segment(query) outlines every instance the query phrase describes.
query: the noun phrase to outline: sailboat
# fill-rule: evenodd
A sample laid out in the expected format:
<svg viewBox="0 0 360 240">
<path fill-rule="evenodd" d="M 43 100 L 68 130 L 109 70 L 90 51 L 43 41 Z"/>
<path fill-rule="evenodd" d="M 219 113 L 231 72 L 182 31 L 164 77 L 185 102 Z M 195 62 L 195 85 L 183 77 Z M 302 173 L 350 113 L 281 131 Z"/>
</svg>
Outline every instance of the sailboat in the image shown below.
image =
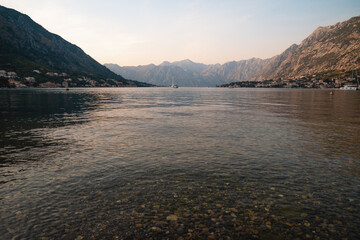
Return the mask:
<svg viewBox="0 0 360 240">
<path fill-rule="evenodd" d="M 178 88 L 178 86 L 174 84 L 174 77 L 172 80 L 172 85 L 169 87 L 174 88 Z"/>
</svg>

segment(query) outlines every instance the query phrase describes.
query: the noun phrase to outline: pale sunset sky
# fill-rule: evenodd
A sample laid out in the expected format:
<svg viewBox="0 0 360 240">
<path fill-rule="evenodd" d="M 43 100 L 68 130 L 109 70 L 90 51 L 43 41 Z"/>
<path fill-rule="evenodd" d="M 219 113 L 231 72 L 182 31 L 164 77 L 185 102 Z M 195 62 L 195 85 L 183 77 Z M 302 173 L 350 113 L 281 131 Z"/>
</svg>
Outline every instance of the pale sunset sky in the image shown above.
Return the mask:
<svg viewBox="0 0 360 240">
<path fill-rule="evenodd" d="M 186 59 L 207 64 L 224 63 L 229 61 L 247 59 L 254 57 L 267 58 L 279 54 L 294 43 L 298 44 L 319 26 L 326 26 L 360 15 L 360 0 L 210 0 L 133 0 L 129 1 L 107 0 L 0 0 L 0 5 L 11 8 L 28 15 L 35 21 L 51 32 L 59 35 L 68 41 L 80 47 L 88 54 L 101 63 L 114 63 L 124 66 L 146 65 L 151 63 L 158 64 L 166 60 L 171 62 Z"/>
</svg>

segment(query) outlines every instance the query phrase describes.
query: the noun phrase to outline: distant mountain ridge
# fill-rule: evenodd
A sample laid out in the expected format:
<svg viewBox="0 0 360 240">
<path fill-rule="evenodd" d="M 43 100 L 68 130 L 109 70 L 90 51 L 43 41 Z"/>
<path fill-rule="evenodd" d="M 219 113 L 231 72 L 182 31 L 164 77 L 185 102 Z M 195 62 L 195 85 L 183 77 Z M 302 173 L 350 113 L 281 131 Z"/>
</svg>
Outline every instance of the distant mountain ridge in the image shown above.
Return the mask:
<svg viewBox="0 0 360 240">
<path fill-rule="evenodd" d="M 193 87 L 201 87 L 208 86 L 208 80 L 203 79 L 200 74 L 203 70 L 200 70 L 202 64 L 193 63 L 188 60 L 187 60 L 177 62 L 173 63 L 165 62 L 157 66 L 153 64 L 146 65 L 142 66 L 132 67 L 121 67 L 115 64 L 105 64 L 105 66 L 114 72 L 121 75 L 128 76 L 132 79 L 142 79 L 139 81 L 143 81 L 152 84 L 162 86 L 166 86 L 171 85 L 172 81 L 177 85 Z"/>
<path fill-rule="evenodd" d="M 158 66 L 153 64 L 149 65 L 133 67 L 122 67 L 115 64 L 105 64 L 109 69 L 128 78 L 159 85 L 170 85 L 173 78 L 176 84 L 183 86 L 213 86 L 231 82 L 242 81 L 260 80 L 280 78 L 292 78 L 321 73 L 341 71 L 349 71 L 360 68 L 360 15 L 343 22 L 327 27 L 320 27 L 298 45 L 294 44 L 287 49 L 283 53 L 268 59 L 262 59 L 254 58 L 246 60 L 229 62 L 224 64 L 207 65 L 186 60 L 171 63 L 169 62 L 164 62 Z"/>
<path fill-rule="evenodd" d="M 131 84 L 136 85 L 141 83 L 130 81 L 112 72 L 85 53 L 84 51 L 75 45 L 68 42 L 56 34 L 51 33 L 35 22 L 30 17 L 15 10 L 0 6 L 0 69 L 10 71 L 14 71 L 21 75 L 25 75 L 30 73 L 35 69 L 41 69 L 42 71 L 57 72 L 65 72 L 70 75 L 83 76 L 91 78 L 97 81 L 101 79 L 113 79 L 125 85 Z"/>
</svg>

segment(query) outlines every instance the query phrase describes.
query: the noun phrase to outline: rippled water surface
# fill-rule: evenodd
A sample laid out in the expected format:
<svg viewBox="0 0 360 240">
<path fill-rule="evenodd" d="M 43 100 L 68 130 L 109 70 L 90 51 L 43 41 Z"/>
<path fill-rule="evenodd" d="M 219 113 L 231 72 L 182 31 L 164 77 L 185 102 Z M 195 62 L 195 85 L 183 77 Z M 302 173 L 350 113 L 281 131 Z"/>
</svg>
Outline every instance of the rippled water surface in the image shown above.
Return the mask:
<svg viewBox="0 0 360 240">
<path fill-rule="evenodd" d="M 179 239 L 321 239 L 360 239 L 360 91 L 335 91 L 334 96 L 323 90 L 287 90 L 187 88 L 172 89 L 164 88 L 134 89 L 72 89 L 67 92 L 61 89 L 0 90 L 0 235 L 2 239 Z"/>
</svg>

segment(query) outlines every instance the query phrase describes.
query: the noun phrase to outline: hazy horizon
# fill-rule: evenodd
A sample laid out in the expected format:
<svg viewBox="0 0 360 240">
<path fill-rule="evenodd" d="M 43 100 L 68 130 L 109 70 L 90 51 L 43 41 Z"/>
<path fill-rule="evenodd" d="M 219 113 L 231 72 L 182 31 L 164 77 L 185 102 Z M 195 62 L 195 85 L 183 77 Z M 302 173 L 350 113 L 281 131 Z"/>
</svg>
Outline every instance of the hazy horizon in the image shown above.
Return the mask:
<svg viewBox="0 0 360 240">
<path fill-rule="evenodd" d="M 360 2 L 353 0 L 341 1 L 337 0 L 327 1 L 288 1 L 282 0 L 272 1 L 262 0 L 252 1 L 248 0 L 236 1 L 204 1 L 206 0 L 176 2 L 159 0 L 157 1 L 139 0 L 128 2 L 124 1 L 106 0 L 101 1 L 97 0 L 84 1 L 56 0 L 52 1 L 38 0 L 30 1 L 20 0 L 14 1 L 0 0 L 0 4 L 26 14 L 49 31 L 80 47 L 88 54 L 102 64 L 113 63 L 122 66 L 133 66 L 153 64 L 158 65 L 165 61 L 173 62 L 188 59 L 194 62 L 209 64 L 215 64 L 254 58 L 266 59 L 281 53 L 293 44 L 298 44 L 318 27 L 332 25 L 358 15 L 360 11 Z"/>
</svg>

